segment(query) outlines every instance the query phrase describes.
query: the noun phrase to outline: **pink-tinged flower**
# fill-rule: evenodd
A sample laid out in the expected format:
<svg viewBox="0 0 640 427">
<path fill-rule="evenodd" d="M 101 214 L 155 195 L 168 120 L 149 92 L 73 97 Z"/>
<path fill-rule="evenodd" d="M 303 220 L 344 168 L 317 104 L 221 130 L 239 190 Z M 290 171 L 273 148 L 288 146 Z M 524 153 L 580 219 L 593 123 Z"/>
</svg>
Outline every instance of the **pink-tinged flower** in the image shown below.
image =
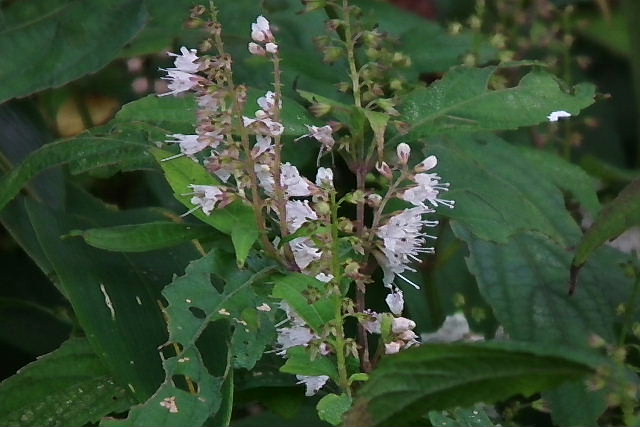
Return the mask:
<svg viewBox="0 0 640 427">
<path fill-rule="evenodd" d="M 286 202 L 287 220 L 287 226 L 290 233 L 294 233 L 307 222 L 318 219 L 316 212 L 310 207 L 308 201 L 291 200 Z"/>
<path fill-rule="evenodd" d="M 404 308 L 404 299 L 402 290 L 395 288 L 392 292 L 388 294 L 385 300 L 390 310 L 394 315 L 399 316 L 401 315 Z"/>
<path fill-rule="evenodd" d="M 379 162 L 376 164 L 376 168 L 380 174 L 384 176 L 389 179 L 393 179 L 393 172 L 391 168 L 386 162 L 382 161 L 383 162 Z"/>
<path fill-rule="evenodd" d="M 298 380 L 297 384 L 305 384 L 306 388 L 305 396 L 312 396 L 316 394 L 326 383 L 329 379 L 329 376 L 324 375 L 316 376 L 311 376 L 295 375 Z"/>
<path fill-rule="evenodd" d="M 266 52 L 265 48 L 261 46 L 254 42 L 250 42 L 248 45 L 248 49 L 251 54 L 261 56 L 265 56 Z"/>
<path fill-rule="evenodd" d="M 276 102 L 276 95 L 273 91 L 268 91 L 265 95 L 257 99 L 257 103 L 263 111 L 267 113 L 268 115 L 272 115 L 276 113 L 282 106 L 282 102 Z M 256 117 L 260 116 L 256 112 Z"/>
<path fill-rule="evenodd" d="M 321 250 L 315 246 L 314 242 L 309 238 L 305 237 L 302 237 L 291 240 L 289 244 L 293 253 L 296 265 L 302 270 L 304 270 L 313 262 L 321 258 L 322 254 Z"/>
<path fill-rule="evenodd" d="M 434 173 L 429 174 L 425 173 L 416 173 L 413 178 L 416 185 L 405 190 L 401 197 L 404 200 L 411 203 L 416 206 L 424 206 L 427 201 L 433 206 L 443 205 L 453 209 L 456 201 L 443 199 L 439 197 L 440 193 L 449 190 L 449 183 L 442 183 L 440 176 Z M 438 160 L 432 160 L 433 164 Z M 425 167 L 430 165 L 426 163 Z"/>
<path fill-rule="evenodd" d="M 368 309 L 363 312 L 368 318 L 368 320 L 361 320 L 361 323 L 365 330 L 370 333 L 380 334 L 381 332 L 382 316 L 378 313 Z"/>
<path fill-rule="evenodd" d="M 276 54 L 278 51 L 278 46 L 276 43 L 268 42 L 270 43 L 266 43 L 265 48 L 266 52 L 273 54 Z"/>
<path fill-rule="evenodd" d="M 197 100 L 198 106 L 202 109 L 208 112 L 218 112 L 222 104 L 220 98 L 212 95 L 213 94 L 205 94 L 198 97 Z"/>
<path fill-rule="evenodd" d="M 270 29 L 270 25 L 268 20 L 262 16 L 259 16 L 254 24 L 253 22 L 251 28 L 251 38 L 256 42 L 265 43 L 274 41 L 274 37 Z"/>
<path fill-rule="evenodd" d="M 256 135 L 256 143 L 252 149 L 251 155 L 255 159 L 261 155 L 265 153 L 273 153 L 275 148 L 271 137 L 263 135 Z"/>
<path fill-rule="evenodd" d="M 403 343 L 401 342 L 397 341 L 385 344 L 385 354 L 394 354 L 399 352 L 401 348 Z"/>
<path fill-rule="evenodd" d="M 437 157 L 433 155 L 431 155 L 425 159 L 420 163 L 416 166 L 414 170 L 417 172 L 425 172 L 433 168 L 437 165 Z"/>
<path fill-rule="evenodd" d="M 203 141 L 199 139 L 199 135 L 170 134 L 166 136 L 173 139 L 168 139 L 164 142 L 171 143 L 178 143 L 182 154 L 186 156 L 191 157 L 205 149 L 209 145 L 207 141 Z M 170 157 L 175 159 L 175 156 Z"/>
<path fill-rule="evenodd" d="M 410 319 L 402 317 L 398 317 L 393 319 L 392 332 L 395 334 L 400 334 L 406 331 L 412 330 L 416 327 L 416 323 Z"/>
<path fill-rule="evenodd" d="M 223 200 L 224 193 L 219 186 L 201 185 L 195 185 L 193 184 L 188 186 L 193 190 L 193 196 L 190 202 L 197 206 L 189 212 L 191 212 L 195 209 L 201 208 L 204 214 L 209 215 L 213 211 L 218 203 Z"/>
<path fill-rule="evenodd" d="M 572 116 L 572 114 L 566 111 L 562 110 L 558 111 L 555 111 L 550 113 L 547 117 L 550 123 L 551 122 L 555 122 L 559 121 L 560 118 L 568 118 Z"/>
<path fill-rule="evenodd" d="M 421 232 L 422 228 L 426 226 L 431 227 L 436 226 L 439 222 L 423 220 L 422 215 L 434 211 L 423 207 L 416 207 L 410 209 L 406 209 L 390 218 L 386 223 L 378 228 L 376 235 L 383 240 L 382 251 L 383 257 L 379 260 L 384 273 L 383 281 L 386 286 L 391 287 L 395 274 L 418 289 L 417 285 L 402 275 L 403 271 L 416 271 L 407 265 L 414 261 L 420 261 L 419 256 L 424 253 L 434 253 L 434 247 L 423 247 L 426 242 L 426 238 L 435 238 Z"/>
<path fill-rule="evenodd" d="M 199 58 L 196 54 L 197 51 L 194 49 L 188 49 L 184 46 L 180 48 L 181 54 L 169 53 L 167 54 L 176 58 L 174 61 L 175 68 L 172 69 L 180 71 L 187 73 L 195 73 L 200 69 L 200 64 L 197 62 Z"/>
<path fill-rule="evenodd" d="M 311 184 L 306 178 L 302 177 L 296 167 L 287 162 L 287 163 L 281 165 L 280 172 L 281 170 L 281 183 L 287 196 L 290 197 L 303 197 L 311 195 Z"/>
<path fill-rule="evenodd" d="M 409 145 L 405 143 L 400 143 L 397 147 L 397 153 L 398 159 L 401 164 L 405 165 L 408 163 L 410 155 L 411 149 Z"/>
<path fill-rule="evenodd" d="M 168 69 L 168 77 L 161 78 L 169 81 L 168 87 L 171 91 L 158 95 L 160 96 L 175 95 L 190 90 L 198 85 L 199 77 L 195 75 L 185 72 L 178 70 Z"/>
<path fill-rule="evenodd" d="M 243 115 L 243 123 L 244 127 L 251 128 L 255 133 L 259 134 L 271 136 L 277 136 L 281 135 L 284 131 L 284 126 L 280 123 L 271 119 L 272 118 L 266 117 L 252 119 Z"/>
<path fill-rule="evenodd" d="M 333 131 L 330 125 L 326 125 L 321 127 L 309 125 L 304 125 L 308 128 L 309 133 L 296 138 L 296 141 L 306 137 L 311 137 L 315 139 L 322 144 L 322 148 L 321 152 L 325 152 L 329 151 L 334 147 L 335 141 L 332 135 Z"/>
</svg>

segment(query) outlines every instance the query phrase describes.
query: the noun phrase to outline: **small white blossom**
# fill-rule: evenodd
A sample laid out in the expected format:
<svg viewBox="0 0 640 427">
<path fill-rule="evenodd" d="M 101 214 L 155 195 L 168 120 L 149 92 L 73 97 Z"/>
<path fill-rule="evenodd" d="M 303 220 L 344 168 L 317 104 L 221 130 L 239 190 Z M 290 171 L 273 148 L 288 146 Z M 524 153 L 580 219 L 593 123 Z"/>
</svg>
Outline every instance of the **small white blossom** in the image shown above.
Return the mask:
<svg viewBox="0 0 640 427">
<path fill-rule="evenodd" d="M 270 42 L 268 43 L 266 43 L 265 48 L 266 52 L 273 54 L 276 54 L 278 51 L 278 45 L 274 43 Z"/>
<path fill-rule="evenodd" d="M 409 145 L 405 143 L 400 143 L 397 147 L 397 155 L 398 159 L 401 164 L 405 165 L 408 163 L 410 155 L 411 149 Z"/>
<path fill-rule="evenodd" d="M 260 135 L 256 135 L 256 143 L 252 149 L 251 155 L 254 159 L 265 153 L 273 153 L 275 149 L 271 136 Z"/>
<path fill-rule="evenodd" d="M 320 249 L 316 247 L 311 238 L 302 237 L 291 240 L 290 244 L 296 264 L 301 270 L 305 270 L 311 263 L 317 260 L 321 257 L 322 253 Z"/>
<path fill-rule="evenodd" d="M 326 274 L 321 272 L 315 276 L 316 279 L 322 282 L 327 283 L 333 280 L 334 276 L 331 274 Z"/>
<path fill-rule="evenodd" d="M 261 46 L 254 42 L 250 42 L 248 45 L 248 49 L 251 54 L 261 56 L 265 56 L 266 52 L 265 48 Z"/>
<path fill-rule="evenodd" d="M 424 206 L 426 201 L 427 202 L 434 206 L 443 205 L 453 209 L 456 201 L 443 199 L 439 197 L 441 191 L 448 191 L 449 187 L 449 183 L 441 183 L 441 177 L 434 173 L 429 174 L 425 173 L 418 173 L 412 178 L 416 183 L 416 185 L 404 191 L 401 198 L 417 206 Z"/>
<path fill-rule="evenodd" d="M 251 29 L 251 38 L 256 42 L 264 43 L 265 42 L 272 42 L 274 39 L 273 35 L 270 29 L 270 25 L 268 20 L 264 16 L 259 16 L 254 24 L 252 22 Z"/>
<path fill-rule="evenodd" d="M 332 135 L 333 131 L 330 125 L 326 125 L 321 127 L 309 125 L 305 125 L 310 133 L 301 136 L 296 139 L 296 141 L 305 137 L 312 137 L 322 144 L 322 152 L 329 151 L 334 147 L 335 141 Z"/>
<path fill-rule="evenodd" d="M 302 177 L 296 167 L 287 162 L 287 163 L 281 165 L 280 171 L 281 173 L 281 183 L 287 196 L 290 197 L 303 197 L 311 195 L 311 187 L 310 183 L 306 178 Z"/>
<path fill-rule="evenodd" d="M 281 101 L 276 104 L 276 95 L 273 91 L 269 91 L 263 96 L 258 98 L 257 103 L 261 108 L 265 112 L 270 115 L 274 114 L 277 110 L 281 109 L 282 105 Z M 260 114 L 256 114 L 257 116 Z"/>
<path fill-rule="evenodd" d="M 401 348 L 403 343 L 401 342 L 396 341 L 389 343 L 385 344 L 385 354 L 394 354 L 399 352 Z"/>
<path fill-rule="evenodd" d="M 176 403 L 176 398 L 175 396 L 171 396 L 164 399 L 160 402 L 160 406 L 167 408 L 170 413 L 178 413 L 179 411 L 178 407 Z"/>
<path fill-rule="evenodd" d="M 159 95 L 160 96 L 175 95 L 179 93 L 188 91 L 197 86 L 199 77 L 189 73 L 178 70 L 173 70 L 168 70 L 168 77 L 163 77 L 162 79 L 171 81 L 167 84 L 170 91 Z"/>
<path fill-rule="evenodd" d="M 269 312 L 271 311 L 271 307 L 266 303 L 263 303 L 255 308 L 259 311 L 265 312 Z"/>
<path fill-rule="evenodd" d="M 311 341 L 319 337 L 309 328 L 305 326 L 294 325 L 290 327 L 285 327 L 277 329 L 277 341 L 278 355 L 285 356 L 288 349 L 297 346 L 308 346 Z"/>
<path fill-rule="evenodd" d="M 182 154 L 191 157 L 208 147 L 208 142 L 199 140 L 200 136 L 198 135 L 171 134 L 166 136 L 173 139 L 166 139 L 165 142 L 170 143 L 178 143 Z"/>
<path fill-rule="evenodd" d="M 469 325 L 468 321 L 463 313 L 454 313 L 456 314 L 446 316 L 445 320 L 439 329 L 432 333 L 423 333 L 422 338 L 423 342 L 429 342 L 433 343 L 440 342 L 452 342 L 464 340 L 467 341 L 479 341 L 483 339 L 483 337 L 472 332 Z"/>
<path fill-rule="evenodd" d="M 197 63 L 199 58 L 196 54 L 196 49 L 188 49 L 183 46 L 180 50 L 182 54 L 168 53 L 168 55 L 175 57 L 174 63 L 175 67 L 173 70 L 176 70 L 191 74 L 196 73 L 199 69 L 201 64 Z"/>
<path fill-rule="evenodd" d="M 333 172 L 331 168 L 321 167 L 318 169 L 315 182 L 317 186 L 322 187 L 333 187 Z"/>
<path fill-rule="evenodd" d="M 395 290 L 388 294 L 385 300 L 390 310 L 393 314 L 397 316 L 401 315 L 404 308 L 404 302 L 403 291 L 397 288 Z"/>
<path fill-rule="evenodd" d="M 286 202 L 287 220 L 287 225 L 290 233 L 295 233 L 302 225 L 311 220 L 317 220 L 318 218 L 316 213 L 309 205 L 309 201 L 291 200 Z"/>
<path fill-rule="evenodd" d="M 437 166 L 437 157 L 433 155 L 431 155 L 425 159 L 415 167 L 415 171 L 418 172 L 425 172 Z"/>
<path fill-rule="evenodd" d="M 371 320 L 361 321 L 362 325 L 367 332 L 371 333 L 380 334 L 381 330 L 382 316 L 378 313 L 371 310 L 365 310 L 364 313 L 365 314 L 372 319 Z"/>
<path fill-rule="evenodd" d="M 329 376 L 324 375 L 318 376 L 311 376 L 295 375 L 298 380 L 297 384 L 305 384 L 306 388 L 305 396 L 312 396 L 316 394 L 326 383 L 329 379 Z"/>
<path fill-rule="evenodd" d="M 392 332 L 395 334 L 400 334 L 406 331 L 412 330 L 416 327 L 416 323 L 410 319 L 402 317 L 398 317 L 393 320 Z"/>
<path fill-rule="evenodd" d="M 192 185 L 188 186 L 193 189 L 194 195 L 191 199 L 192 204 L 196 205 L 196 208 L 201 208 L 204 214 L 209 215 L 213 211 L 217 203 L 222 200 L 224 193 L 218 186 L 200 185 Z"/>
<path fill-rule="evenodd" d="M 572 116 L 572 114 L 566 111 L 562 110 L 558 111 L 551 112 L 547 117 L 549 121 L 550 122 L 556 122 L 561 118 L 568 118 Z"/>
</svg>

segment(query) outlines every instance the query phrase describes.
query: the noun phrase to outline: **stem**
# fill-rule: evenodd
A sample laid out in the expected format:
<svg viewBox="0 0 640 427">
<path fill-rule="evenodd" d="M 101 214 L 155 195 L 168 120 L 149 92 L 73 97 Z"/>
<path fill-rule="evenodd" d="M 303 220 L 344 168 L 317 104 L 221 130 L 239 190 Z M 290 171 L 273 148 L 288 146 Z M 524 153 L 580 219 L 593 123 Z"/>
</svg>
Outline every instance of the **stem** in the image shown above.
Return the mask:
<svg viewBox="0 0 640 427">
<path fill-rule="evenodd" d="M 333 188 L 330 193 L 332 254 L 332 269 L 336 286 L 337 292 L 340 297 L 336 305 L 335 319 L 336 341 L 336 350 L 339 379 L 339 385 L 348 396 L 351 396 L 351 390 L 348 381 L 348 374 L 346 364 L 345 348 L 344 317 L 342 311 L 342 303 L 343 297 L 341 288 L 342 276 L 342 270 L 340 266 L 341 263 L 339 253 L 338 228 L 338 205 L 336 202 L 336 192 Z"/>
<path fill-rule="evenodd" d="M 636 279 L 634 283 L 633 288 L 632 294 L 625 308 L 625 314 L 623 323 L 618 342 L 619 346 L 623 346 L 635 317 L 635 315 L 640 297 L 640 271 L 636 271 Z"/>
<path fill-rule="evenodd" d="M 360 108 L 362 107 L 361 102 L 359 73 L 356 66 L 355 51 L 355 41 L 353 37 L 350 20 L 350 16 L 348 0 L 343 0 L 342 5 L 344 13 L 345 44 L 347 51 L 347 59 L 349 66 L 349 72 L 351 79 L 355 105 Z"/>
</svg>

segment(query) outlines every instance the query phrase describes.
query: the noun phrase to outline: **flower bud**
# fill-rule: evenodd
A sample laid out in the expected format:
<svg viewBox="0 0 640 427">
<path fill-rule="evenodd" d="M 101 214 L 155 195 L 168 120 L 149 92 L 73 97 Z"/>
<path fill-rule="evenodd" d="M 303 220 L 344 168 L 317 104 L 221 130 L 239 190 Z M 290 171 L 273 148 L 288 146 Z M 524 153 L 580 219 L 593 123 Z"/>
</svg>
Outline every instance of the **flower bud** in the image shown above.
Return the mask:
<svg viewBox="0 0 640 427">
<path fill-rule="evenodd" d="M 405 143 L 400 143 L 397 147 L 397 154 L 399 162 L 403 165 L 407 165 L 410 155 L 411 149 L 409 145 Z"/>
<path fill-rule="evenodd" d="M 425 172 L 433 168 L 437 165 L 437 157 L 433 155 L 431 155 L 425 159 L 420 163 L 416 166 L 414 170 L 418 173 Z"/>
<path fill-rule="evenodd" d="M 393 333 L 398 334 L 414 329 L 416 327 L 416 323 L 410 319 L 402 317 L 397 317 L 399 318 L 394 318 L 393 323 L 392 329 Z"/>
<path fill-rule="evenodd" d="M 403 343 L 395 341 L 387 344 L 385 344 L 385 354 L 394 354 L 399 352 Z"/>
<path fill-rule="evenodd" d="M 369 206 L 375 208 L 379 206 L 382 200 L 382 196 L 376 193 L 372 193 L 372 194 L 367 195 L 366 201 Z"/>
<path fill-rule="evenodd" d="M 376 164 L 376 168 L 380 174 L 384 176 L 389 179 L 393 179 L 393 172 L 392 170 L 386 162 L 379 162 Z"/>
</svg>

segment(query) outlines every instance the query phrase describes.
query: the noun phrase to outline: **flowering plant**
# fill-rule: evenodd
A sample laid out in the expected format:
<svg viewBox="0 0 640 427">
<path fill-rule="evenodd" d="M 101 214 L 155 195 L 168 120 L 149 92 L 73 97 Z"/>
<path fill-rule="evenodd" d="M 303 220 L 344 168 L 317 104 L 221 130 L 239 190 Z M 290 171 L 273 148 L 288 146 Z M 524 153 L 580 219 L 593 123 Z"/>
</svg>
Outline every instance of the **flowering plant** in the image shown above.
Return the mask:
<svg viewBox="0 0 640 427">
<path fill-rule="evenodd" d="M 486 38 L 481 30 L 486 3 L 480 0 L 467 29 L 455 24 L 449 31 L 383 3 L 342 0 L 304 0 L 304 15 L 291 14 L 296 7 L 243 5 L 240 19 L 225 1 L 192 7 L 183 46 L 161 57 L 153 93 L 124 105 L 110 122 L 42 147 L 2 180 L 0 204 L 8 212 L 2 220 L 69 301 L 81 335 L 0 385 L 0 395 L 60 363 L 62 387 L 31 406 L 7 400 L 5 424 L 82 424 L 101 419 L 100 426 L 229 425 L 271 411 L 284 414 L 290 399 L 321 422 L 339 425 L 442 424 L 510 419 L 509 410 L 499 413 L 492 403 L 510 401 L 515 414 L 520 393 L 550 405 L 555 423 L 577 423 L 556 407 L 569 399 L 592 399 L 599 409 L 579 420 L 595 419 L 609 406 L 631 424 L 636 416 L 635 387 L 622 353 L 635 317 L 639 271 L 627 263 L 636 283 L 617 266 L 628 256 L 606 249 L 586 265 L 593 250 L 614 233 L 603 212 L 584 235 L 575 218 L 592 219 L 601 210 L 594 181 L 580 168 L 551 153 L 507 143 L 517 130 L 536 126 L 537 137 L 571 152 L 571 127 L 595 100 L 595 86 L 583 82 L 571 87 L 540 61 L 523 61 L 500 37 Z M 62 186 L 69 208 L 16 195 L 34 174 L 57 164 L 68 164 L 70 172 L 94 179 L 129 171 L 146 171 L 144 191 L 152 192 L 163 208 L 114 209 L 76 185 Z M 144 20 L 147 12 L 124 0 L 120 6 L 102 5 L 116 17 Z M 154 42 L 152 32 L 131 48 L 128 64 L 135 74 L 137 51 Z M 83 354 L 89 361 L 80 383 L 73 376 L 74 364 Z M 622 192 L 612 209 L 637 195 L 637 183 Z M 629 297 L 633 302 L 620 323 L 615 310 Z M 621 215 L 625 220 L 635 213 L 627 206 Z M 453 57 L 445 52 L 454 45 L 461 50 Z M 602 282 L 613 290 L 602 296 Z M 150 92 L 144 81 L 134 87 Z M 91 124 L 91 110 L 81 112 Z"/>
</svg>

